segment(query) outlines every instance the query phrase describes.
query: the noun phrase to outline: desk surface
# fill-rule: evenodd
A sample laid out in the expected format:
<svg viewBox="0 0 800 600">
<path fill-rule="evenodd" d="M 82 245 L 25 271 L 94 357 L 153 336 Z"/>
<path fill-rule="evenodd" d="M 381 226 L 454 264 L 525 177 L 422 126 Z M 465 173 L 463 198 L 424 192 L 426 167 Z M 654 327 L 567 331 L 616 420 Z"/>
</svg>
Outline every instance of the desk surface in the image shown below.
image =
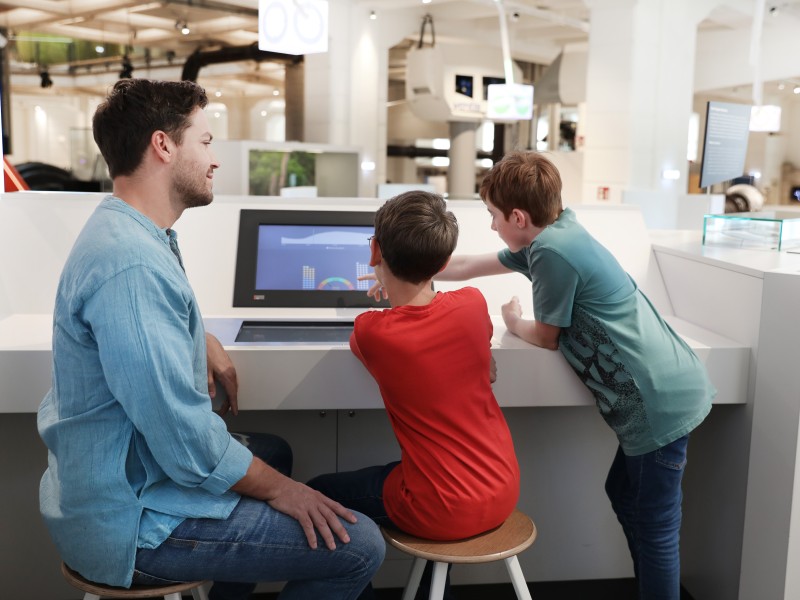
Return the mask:
<svg viewBox="0 0 800 600">
<path fill-rule="evenodd" d="M 210 317 L 205 320 L 207 330 L 221 340 L 237 368 L 240 382 L 240 407 L 244 410 L 293 409 L 349 409 L 382 408 L 379 392 L 372 378 L 350 351 L 347 343 L 264 345 L 234 342 L 235 336 L 243 319 L 227 317 Z M 594 400 L 572 371 L 560 353 L 532 346 L 507 331 L 500 316 L 492 316 L 494 331 L 492 349 L 498 368 L 498 379 L 494 386 L 495 394 L 501 406 L 511 407 L 572 406 L 594 405 Z M 4 383 L 0 401 L 0 413 L 35 412 L 50 386 L 51 340 L 52 319 L 50 315 L 17 314 L 0 321 L 0 378 Z M 712 380 L 719 390 L 716 403 L 745 403 L 750 349 L 727 339 L 669 316 L 667 321 L 679 332 L 707 366 Z"/>
</svg>

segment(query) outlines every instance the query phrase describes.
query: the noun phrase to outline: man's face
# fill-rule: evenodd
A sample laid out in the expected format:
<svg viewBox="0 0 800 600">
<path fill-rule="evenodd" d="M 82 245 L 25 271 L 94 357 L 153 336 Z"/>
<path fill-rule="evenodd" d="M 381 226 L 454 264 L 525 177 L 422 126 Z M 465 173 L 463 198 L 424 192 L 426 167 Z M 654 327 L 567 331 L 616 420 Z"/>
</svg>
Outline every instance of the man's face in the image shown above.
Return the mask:
<svg viewBox="0 0 800 600">
<path fill-rule="evenodd" d="M 191 126 L 184 131 L 182 142 L 178 147 L 178 156 L 173 173 L 173 193 L 185 208 L 209 205 L 213 199 L 213 171 L 220 166 L 211 149 L 211 143 L 212 137 L 205 112 L 198 107 L 190 117 Z"/>
</svg>

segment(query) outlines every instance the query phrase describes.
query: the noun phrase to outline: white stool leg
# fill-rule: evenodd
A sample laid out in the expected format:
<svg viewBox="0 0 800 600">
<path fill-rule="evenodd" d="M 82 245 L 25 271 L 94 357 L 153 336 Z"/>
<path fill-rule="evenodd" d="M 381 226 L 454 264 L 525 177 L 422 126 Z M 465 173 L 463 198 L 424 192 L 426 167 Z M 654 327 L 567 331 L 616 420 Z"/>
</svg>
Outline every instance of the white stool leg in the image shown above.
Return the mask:
<svg viewBox="0 0 800 600">
<path fill-rule="evenodd" d="M 514 588 L 517 596 L 518 600 L 532 600 L 530 592 L 520 566 L 516 555 L 504 560 Z"/>
<path fill-rule="evenodd" d="M 414 600 L 427 560 L 422 558 L 417 557 L 414 560 L 407 584 L 402 597 L 402 600 Z"/>
<path fill-rule="evenodd" d="M 442 562 L 434 562 L 432 581 L 430 591 L 429 600 L 443 600 L 445 586 L 448 567 L 448 563 Z"/>
<path fill-rule="evenodd" d="M 101 596 L 87 592 L 84 596 L 84 600 L 101 600 Z"/>
<path fill-rule="evenodd" d="M 174 593 L 164 595 L 164 600 L 182 600 L 182 595 L 179 591 Z"/>
<path fill-rule="evenodd" d="M 207 590 L 205 584 L 191 590 L 193 600 L 208 600 Z"/>
</svg>

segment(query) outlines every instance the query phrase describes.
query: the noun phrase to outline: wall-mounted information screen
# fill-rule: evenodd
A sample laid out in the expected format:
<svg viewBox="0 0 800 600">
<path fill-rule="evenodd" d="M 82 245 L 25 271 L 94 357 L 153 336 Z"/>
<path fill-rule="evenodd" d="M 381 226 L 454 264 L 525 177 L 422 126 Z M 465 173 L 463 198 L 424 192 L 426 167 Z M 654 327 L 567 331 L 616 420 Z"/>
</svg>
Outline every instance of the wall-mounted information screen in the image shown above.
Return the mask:
<svg viewBox="0 0 800 600">
<path fill-rule="evenodd" d="M 383 306 L 389 304 L 374 302 L 367 294 L 371 281 L 358 281 L 358 277 L 372 272 L 369 262 L 370 255 L 368 238 L 374 233 L 374 212 L 364 212 L 283 210 L 241 210 L 233 306 L 240 307 L 329 307 L 333 308 Z"/>
<path fill-rule="evenodd" d="M 719 102 L 708 102 L 700 181 L 700 187 L 705 188 L 717 183 L 730 180 L 742 175 L 744 171 L 752 106 Z"/>
</svg>

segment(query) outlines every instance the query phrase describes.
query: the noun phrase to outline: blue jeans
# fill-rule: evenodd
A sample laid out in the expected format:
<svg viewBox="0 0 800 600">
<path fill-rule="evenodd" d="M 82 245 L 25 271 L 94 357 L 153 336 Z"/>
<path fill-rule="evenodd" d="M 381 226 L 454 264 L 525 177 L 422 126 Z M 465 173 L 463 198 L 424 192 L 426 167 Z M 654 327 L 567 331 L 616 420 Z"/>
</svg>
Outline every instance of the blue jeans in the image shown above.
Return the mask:
<svg viewBox="0 0 800 600">
<path fill-rule="evenodd" d="M 655 451 L 639 456 L 626 456 L 619 447 L 605 483 L 606 492 L 625 534 L 633 561 L 639 593 L 639 600 L 680 600 L 680 571 L 679 538 L 682 514 L 681 509 L 682 494 L 681 483 L 686 462 L 687 435 Z"/>
<path fill-rule="evenodd" d="M 379 525 L 399 529 L 391 520 L 387 513 L 383 500 L 383 485 L 390 472 L 401 463 L 397 461 L 385 465 L 369 467 L 354 471 L 333 473 L 317 476 L 309 481 L 308 485 L 349 508 L 367 515 Z M 417 600 L 428 600 L 431 581 L 433 563 L 429 561 L 426 565 L 416 596 Z M 357 600 L 374 600 L 375 596 L 372 586 L 368 585 Z M 452 600 L 449 573 L 449 567 L 445 587 L 444 600 Z"/>
<path fill-rule="evenodd" d="M 210 593 L 211 600 L 244 600 L 249 598 L 256 582 L 287 581 L 280 595 L 281 600 L 356 599 L 383 562 L 385 544 L 377 526 L 366 516 L 357 514 L 357 524 L 343 523 L 351 539 L 347 545 L 337 541 L 337 550 L 329 551 L 320 537 L 317 550 L 310 549 L 302 528 L 295 519 L 270 507 L 267 503 L 243 496 L 228 519 L 185 519 L 157 549 L 138 549 L 133 580 L 136 585 L 207 579 L 215 582 Z M 254 453 L 280 470 L 291 469 L 291 450 L 280 437 L 252 433 L 247 444 Z"/>
</svg>

